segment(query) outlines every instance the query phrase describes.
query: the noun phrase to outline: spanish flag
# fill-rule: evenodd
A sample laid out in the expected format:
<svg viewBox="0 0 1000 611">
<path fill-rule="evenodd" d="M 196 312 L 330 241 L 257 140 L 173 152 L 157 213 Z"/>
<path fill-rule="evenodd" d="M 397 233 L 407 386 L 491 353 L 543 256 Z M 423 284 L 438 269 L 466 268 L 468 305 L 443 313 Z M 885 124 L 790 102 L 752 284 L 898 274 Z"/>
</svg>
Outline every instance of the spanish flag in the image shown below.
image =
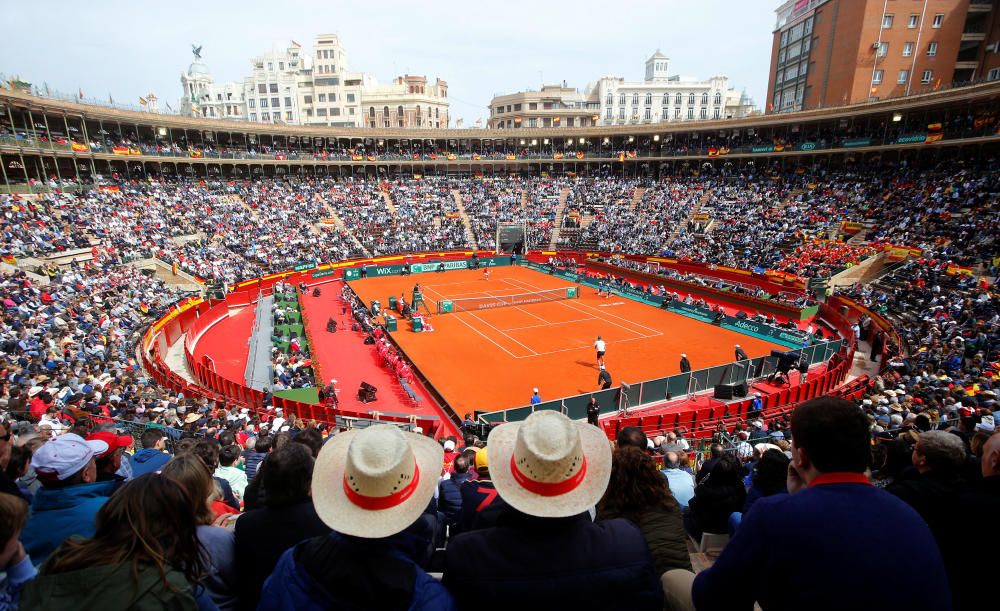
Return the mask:
<svg viewBox="0 0 1000 611">
<path fill-rule="evenodd" d="M 562 153 L 555 153 L 553 156 L 554 159 L 559 160 L 560 160 L 564 159 L 564 154 Z"/>
<path fill-rule="evenodd" d="M 516 155 L 514 154 L 507 154 L 506 156 L 506 160 L 516 160 Z"/>
<path fill-rule="evenodd" d="M 17 261 L 16 257 L 14 257 L 14 256 L 9 254 L 2 257 L 2 261 L 10 265 L 16 265 Z"/>
<path fill-rule="evenodd" d="M 938 142 L 943 140 L 943 132 L 939 131 L 938 132 L 930 133 L 925 137 L 925 143 L 931 143 Z"/>
<path fill-rule="evenodd" d="M 72 151 L 77 152 L 86 152 L 90 149 L 84 144 L 78 143 L 73 143 L 71 146 Z"/>
<path fill-rule="evenodd" d="M 619 153 L 618 157 L 618 161 L 620 162 L 624 162 L 625 160 L 625 153 Z"/>
<path fill-rule="evenodd" d="M 473 154 L 472 156 L 472 160 L 480 160 L 481 158 L 479 154 Z"/>
<path fill-rule="evenodd" d="M 112 148 L 113 154 L 118 155 L 122 155 L 126 156 L 129 155 L 129 147 L 116 146 Z"/>
<path fill-rule="evenodd" d="M 457 160 L 457 155 L 453 154 L 448 154 L 447 157 L 448 160 Z"/>
<path fill-rule="evenodd" d="M 373 155 L 368 155 L 366 159 L 368 160 L 366 161 L 372 162 L 376 161 L 376 157 Z"/>
<path fill-rule="evenodd" d="M 577 152 L 576 154 L 576 158 L 579 159 L 584 159 L 585 155 L 585 153 L 583 152 Z"/>
<path fill-rule="evenodd" d="M 141 156 L 142 154 L 141 150 L 140 149 L 130 148 L 129 151 L 129 155 L 132 156 Z"/>
<path fill-rule="evenodd" d="M 363 156 L 358 154 L 353 154 L 352 156 L 352 160 L 355 161 L 361 161 L 363 160 Z"/>
<path fill-rule="evenodd" d="M 204 154 L 200 151 L 194 150 L 190 150 L 189 153 L 189 157 L 192 158 L 202 158 Z"/>
</svg>

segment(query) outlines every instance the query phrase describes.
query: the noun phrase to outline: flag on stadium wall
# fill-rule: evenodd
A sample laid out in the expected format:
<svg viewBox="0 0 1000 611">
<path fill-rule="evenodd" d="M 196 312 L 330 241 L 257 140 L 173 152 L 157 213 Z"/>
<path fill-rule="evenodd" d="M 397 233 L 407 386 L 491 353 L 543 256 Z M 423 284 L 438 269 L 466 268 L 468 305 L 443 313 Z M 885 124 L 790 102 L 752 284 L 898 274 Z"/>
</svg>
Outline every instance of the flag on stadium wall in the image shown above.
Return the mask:
<svg viewBox="0 0 1000 611">
<path fill-rule="evenodd" d="M 116 146 L 112 148 L 113 154 L 118 155 L 122 155 L 126 156 L 129 155 L 129 147 Z"/>
<path fill-rule="evenodd" d="M 420 159 L 420 155 L 418 153 L 415 153 L 411 155 L 413 160 L 418 160 Z"/>
<path fill-rule="evenodd" d="M 472 160 L 480 160 L 480 158 L 481 158 L 479 154 L 473 154 L 472 156 Z"/>
<path fill-rule="evenodd" d="M 447 156 L 447 160 L 458 160 L 457 155 L 453 154 L 448 154 Z"/>
<path fill-rule="evenodd" d="M 363 160 L 363 156 L 359 154 L 353 154 L 352 156 L 352 160 L 355 161 L 361 161 Z"/>
<path fill-rule="evenodd" d="M 73 143 L 71 146 L 72 151 L 77 152 L 86 152 L 89 150 L 87 146 L 83 144 L 79 143 Z"/>
<path fill-rule="evenodd" d="M 189 153 L 189 157 L 192 158 L 202 158 L 204 154 L 200 151 L 194 150 L 190 150 Z"/>
<path fill-rule="evenodd" d="M 925 137 L 925 143 L 932 143 L 941 141 L 943 138 L 943 132 L 936 132 L 930 133 Z"/>
<path fill-rule="evenodd" d="M 376 157 L 373 155 L 369 155 L 366 157 L 367 161 L 372 162 L 376 161 Z"/>
<path fill-rule="evenodd" d="M 5 255 L 2 257 L 2 261 L 10 265 L 16 265 L 17 261 L 16 257 L 12 255 Z"/>
<path fill-rule="evenodd" d="M 584 159 L 585 155 L 585 153 L 583 152 L 577 152 L 576 154 L 576 158 L 579 159 Z"/>
<path fill-rule="evenodd" d="M 559 160 L 560 160 L 564 159 L 564 154 L 562 153 L 555 153 L 553 156 L 554 159 Z"/>
<path fill-rule="evenodd" d="M 942 123 L 938 122 L 934 123 L 932 123 L 927 125 L 928 132 L 929 131 L 941 131 L 943 127 Z"/>
<path fill-rule="evenodd" d="M 141 156 L 142 154 L 141 150 L 133 148 L 129 148 L 129 155 L 132 156 Z"/>
<path fill-rule="evenodd" d="M 516 160 L 516 158 L 517 158 L 515 154 L 507 154 L 506 156 L 506 160 Z"/>
<path fill-rule="evenodd" d="M 620 162 L 624 162 L 625 160 L 625 154 L 623 153 L 619 153 L 618 157 L 618 161 Z"/>
<path fill-rule="evenodd" d="M 628 151 L 626 155 L 628 159 L 634 159 L 637 157 L 637 153 L 634 151 Z"/>
</svg>

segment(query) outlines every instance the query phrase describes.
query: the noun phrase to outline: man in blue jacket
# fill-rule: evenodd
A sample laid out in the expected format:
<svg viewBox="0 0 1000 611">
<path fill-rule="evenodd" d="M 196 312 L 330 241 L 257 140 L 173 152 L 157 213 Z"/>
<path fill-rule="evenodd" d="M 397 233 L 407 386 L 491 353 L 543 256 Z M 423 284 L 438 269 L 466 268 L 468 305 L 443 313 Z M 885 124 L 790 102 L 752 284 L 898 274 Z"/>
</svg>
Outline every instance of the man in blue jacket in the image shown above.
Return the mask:
<svg viewBox="0 0 1000 611">
<path fill-rule="evenodd" d="M 822 397 L 801 404 L 792 415 L 793 457 L 788 470 L 788 493 L 760 499 L 743 518 L 739 529 L 713 566 L 695 577 L 692 590 L 693 606 L 699 611 L 752 609 L 756 600 L 765 611 L 808 609 L 905 609 L 909 611 L 946 611 L 952 608 L 949 586 L 941 556 L 928 526 L 913 509 L 892 495 L 871 485 L 866 476 L 870 450 L 869 424 L 865 415 L 855 404 L 840 398 Z M 885 588 L 887 582 L 901 587 Z M 668 572 L 667 589 L 672 589 Z"/>
<path fill-rule="evenodd" d="M 119 485 L 116 481 L 98 482 L 95 455 L 108 451 L 108 445 L 102 441 L 87 441 L 75 434 L 65 434 L 42 445 L 32 457 L 32 465 L 42 486 L 34 497 L 29 518 L 21 534 L 21 543 L 36 564 L 40 564 L 68 537 L 74 535 L 90 537 L 95 533 L 95 515 Z"/>
<path fill-rule="evenodd" d="M 463 455 L 458 455 L 453 462 L 453 472 L 448 479 L 440 481 L 437 510 L 444 515 L 446 525 L 453 527 L 458 524 L 462 516 L 462 494 L 460 489 L 462 485 L 471 478 L 468 459 Z"/>
<path fill-rule="evenodd" d="M 172 458 L 170 454 L 166 452 L 166 436 L 162 429 L 156 428 L 148 428 L 141 436 L 142 449 L 134 454 L 130 460 L 133 478 L 136 478 L 147 473 L 159 472 L 168 461 Z"/>
</svg>

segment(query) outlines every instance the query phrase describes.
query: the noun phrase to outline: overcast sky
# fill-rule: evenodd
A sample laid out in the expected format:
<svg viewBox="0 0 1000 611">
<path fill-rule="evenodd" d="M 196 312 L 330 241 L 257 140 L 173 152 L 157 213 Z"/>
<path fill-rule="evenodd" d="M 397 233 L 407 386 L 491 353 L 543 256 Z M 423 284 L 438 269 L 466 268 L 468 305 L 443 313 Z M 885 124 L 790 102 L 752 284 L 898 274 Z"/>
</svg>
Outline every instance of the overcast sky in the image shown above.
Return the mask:
<svg viewBox="0 0 1000 611">
<path fill-rule="evenodd" d="M 731 86 L 748 92 L 760 108 L 764 105 L 774 12 L 781 0 L 620 0 L 555 2 L 512 0 L 497 2 L 436 0 L 429 2 L 305 0 L 207 2 L 183 0 L 156 2 L 144 0 L 35 0 L 5 2 L 0 15 L 0 74 L 72 94 L 82 89 L 86 96 L 135 103 L 139 96 L 153 92 L 176 109 L 181 93 L 180 76 L 192 60 L 190 44 L 203 45 L 203 58 L 216 82 L 243 79 L 250 71 L 250 58 L 274 47 L 283 48 L 292 39 L 311 49 L 315 34 L 338 33 L 348 54 L 349 70 L 373 73 L 382 84 L 405 72 L 447 80 L 453 118 L 465 118 L 467 128 L 479 117 L 487 118 L 491 96 L 564 81 L 579 90 L 600 76 L 615 75 L 630 81 L 642 81 L 644 61 L 658 48 L 670 58 L 670 73 L 703 79 L 715 74 L 727 74 Z"/>
</svg>

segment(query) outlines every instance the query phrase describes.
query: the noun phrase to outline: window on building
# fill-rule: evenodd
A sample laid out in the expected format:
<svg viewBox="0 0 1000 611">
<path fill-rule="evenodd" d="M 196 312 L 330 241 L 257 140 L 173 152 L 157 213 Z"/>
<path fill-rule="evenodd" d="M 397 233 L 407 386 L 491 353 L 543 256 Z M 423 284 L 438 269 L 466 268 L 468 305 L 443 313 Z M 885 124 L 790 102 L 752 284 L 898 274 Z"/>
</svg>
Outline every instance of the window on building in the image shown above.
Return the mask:
<svg viewBox="0 0 1000 611">
<path fill-rule="evenodd" d="M 911 14 L 908 19 L 907 26 L 910 30 L 916 28 L 919 22 L 919 14 Z"/>
<path fill-rule="evenodd" d="M 933 77 L 933 70 L 923 70 L 921 77 L 921 83 L 926 84 L 930 84 Z"/>
<path fill-rule="evenodd" d="M 273 73 L 273 62 L 268 62 L 267 67 L 268 71 L 272 71 Z"/>
<path fill-rule="evenodd" d="M 531 110 L 537 110 L 537 103 L 528 103 L 528 109 Z M 610 94 L 608 97 L 608 104 L 612 103 Z"/>
<path fill-rule="evenodd" d="M 310 95 L 304 95 L 303 100 L 304 104 L 312 104 L 314 98 Z"/>
<path fill-rule="evenodd" d="M 879 69 L 873 71 L 872 84 L 880 84 L 882 83 L 884 71 Z"/>
<path fill-rule="evenodd" d="M 929 43 L 927 50 L 927 56 L 936 56 L 937 51 L 938 47 L 938 42 L 933 41 Z"/>
<path fill-rule="evenodd" d="M 625 120 L 625 115 L 626 111 L 624 107 L 620 107 L 619 110 L 619 114 L 618 118 L 621 122 Z"/>
<path fill-rule="evenodd" d="M 404 121 L 403 119 L 399 119 L 397 122 L 397 127 L 401 128 L 404 127 Z"/>
<path fill-rule="evenodd" d="M 286 121 L 290 121 L 289 122 L 293 120 L 293 112 L 291 111 L 286 111 L 285 116 Z"/>
<path fill-rule="evenodd" d="M 259 83 L 257 89 L 259 94 L 263 94 L 267 93 L 267 88 L 266 84 L 262 83 L 260 85 Z"/>
<path fill-rule="evenodd" d="M 285 97 L 284 100 L 285 107 L 290 107 L 292 106 L 292 102 L 291 97 Z"/>
<path fill-rule="evenodd" d="M 668 106 L 669 104 L 669 94 L 665 92 L 662 96 L 661 106 Z"/>
<path fill-rule="evenodd" d="M 1000 79 L 1000 68 L 994 68 L 989 70 L 987 76 L 987 80 L 991 81 Z"/>
<path fill-rule="evenodd" d="M 271 100 L 271 106 L 275 108 L 281 107 L 280 106 L 280 99 L 276 97 L 272 97 Z"/>
<path fill-rule="evenodd" d="M 266 122 L 271 120 L 270 119 L 270 113 L 266 112 L 262 112 L 264 113 L 261 113 L 261 120 Z"/>
<path fill-rule="evenodd" d="M 647 107 L 644 112 L 644 120 L 648 121 L 651 120 L 651 108 Z"/>
<path fill-rule="evenodd" d="M 778 60 L 778 65 L 783 64 L 786 58 L 786 50 L 787 49 L 783 48 L 779 51 Z"/>
<path fill-rule="evenodd" d="M 905 69 L 898 71 L 897 84 L 904 84 L 908 81 L 909 71 Z"/>
<path fill-rule="evenodd" d="M 720 105 L 722 102 L 722 97 L 720 92 L 716 92 L 714 96 L 714 105 Z"/>
<path fill-rule="evenodd" d="M 637 121 L 639 117 L 638 107 L 633 107 L 632 109 L 631 116 L 631 120 L 633 121 Z"/>
<path fill-rule="evenodd" d="M 690 107 L 687 110 L 687 119 L 691 121 L 694 117 L 694 109 Z"/>
<path fill-rule="evenodd" d="M 634 93 L 632 97 L 632 105 L 636 107 L 639 103 L 639 97 L 638 93 Z"/>
<path fill-rule="evenodd" d="M 721 115 L 721 109 L 717 107 L 713 109 L 713 118 L 715 119 L 719 119 Z"/>
<path fill-rule="evenodd" d="M 385 128 L 389 128 L 391 125 L 390 126 L 390 122 L 388 119 L 384 121 L 384 126 Z"/>
<path fill-rule="evenodd" d="M 398 105 L 400 106 L 397 106 L 397 116 L 400 117 L 404 116 L 404 110 L 402 105 Z"/>
<path fill-rule="evenodd" d="M 679 119 L 681 115 L 681 109 L 679 108 L 675 108 L 674 113 L 674 119 Z"/>
<path fill-rule="evenodd" d="M 804 23 L 804 34 L 808 35 L 812 33 L 814 21 L 813 17 L 809 17 Z"/>
<path fill-rule="evenodd" d="M 533 128 L 537 127 L 537 118 L 529 118 L 528 121 L 528 126 L 529 128 Z"/>
<path fill-rule="evenodd" d="M 311 118 L 313 115 L 313 111 L 310 109 L 306 109 L 305 112 L 305 114 L 307 118 Z"/>
<path fill-rule="evenodd" d="M 327 97 L 325 93 L 321 93 L 317 95 L 318 99 L 318 102 L 322 103 L 327 101 Z"/>
<path fill-rule="evenodd" d="M 435 108 L 435 110 L 434 114 L 436 119 L 439 118 L 439 113 L 440 109 L 439 108 Z"/>
<path fill-rule="evenodd" d="M 645 105 L 649 106 L 650 105 L 652 104 L 652 95 L 651 93 L 647 93 L 645 97 Z"/>
<path fill-rule="evenodd" d="M 675 100 L 674 104 L 678 106 L 682 104 L 682 94 L 680 93 L 676 93 L 675 96 Z"/>
<path fill-rule="evenodd" d="M 665 120 L 669 119 L 669 107 L 665 106 L 664 105 L 661 109 L 660 115 L 663 120 Z"/>
<path fill-rule="evenodd" d="M 269 107 L 268 100 L 267 98 L 261 98 L 259 101 L 260 108 L 267 108 Z"/>
<path fill-rule="evenodd" d="M 912 56 L 914 47 L 914 42 L 905 42 L 903 49 L 903 56 L 906 57 Z"/>
<path fill-rule="evenodd" d="M 279 71 L 284 71 L 284 62 L 279 62 Z"/>
<path fill-rule="evenodd" d="M 356 114 L 356 108 L 352 106 L 348 108 L 348 115 L 352 116 Z M 340 113 L 340 108 L 336 108 L 331 110 L 336 111 L 332 114 L 339 115 Z"/>
<path fill-rule="evenodd" d="M 619 105 L 623 105 L 626 104 L 626 97 L 624 93 L 619 94 Z"/>
<path fill-rule="evenodd" d="M 383 116 L 384 118 L 388 118 L 389 114 L 389 108 L 388 106 L 384 106 L 383 109 Z"/>
<path fill-rule="evenodd" d="M 252 98 L 248 100 L 248 108 L 250 108 L 252 109 L 256 107 L 255 99 Z"/>
<path fill-rule="evenodd" d="M 888 52 L 889 42 L 878 42 L 877 57 L 885 57 Z"/>
<path fill-rule="evenodd" d="M 938 28 L 942 27 L 943 23 L 944 15 L 939 13 L 934 15 L 932 23 L 932 28 Z"/>
<path fill-rule="evenodd" d="M 692 106 L 695 105 L 695 95 L 694 93 L 690 93 L 688 97 L 688 105 Z"/>
<path fill-rule="evenodd" d="M 611 107 L 607 107 L 606 110 L 605 115 L 605 119 L 609 121 L 612 119 L 612 112 L 613 112 Z"/>
<path fill-rule="evenodd" d="M 341 114 L 341 109 L 339 108 L 331 108 L 330 111 L 330 115 L 333 116 L 340 116 Z M 350 114 L 354 115 L 354 108 L 349 109 L 351 110 Z"/>
<path fill-rule="evenodd" d="M 370 117 L 373 118 L 375 117 L 375 111 L 374 107 L 370 107 L 369 114 Z"/>
<path fill-rule="evenodd" d="M 893 24 L 894 15 L 890 14 L 884 14 L 882 20 L 882 28 L 887 29 L 891 28 Z"/>
<path fill-rule="evenodd" d="M 706 92 L 702 94 L 701 99 L 701 105 L 706 105 L 708 104 L 709 96 L 707 92 Z"/>
<path fill-rule="evenodd" d="M 257 120 L 257 114 L 255 113 L 250 113 L 249 116 L 249 120 L 252 122 L 256 122 Z"/>
<path fill-rule="evenodd" d="M 278 93 L 278 86 L 276 83 L 273 83 L 269 84 L 269 93 Z"/>
</svg>

